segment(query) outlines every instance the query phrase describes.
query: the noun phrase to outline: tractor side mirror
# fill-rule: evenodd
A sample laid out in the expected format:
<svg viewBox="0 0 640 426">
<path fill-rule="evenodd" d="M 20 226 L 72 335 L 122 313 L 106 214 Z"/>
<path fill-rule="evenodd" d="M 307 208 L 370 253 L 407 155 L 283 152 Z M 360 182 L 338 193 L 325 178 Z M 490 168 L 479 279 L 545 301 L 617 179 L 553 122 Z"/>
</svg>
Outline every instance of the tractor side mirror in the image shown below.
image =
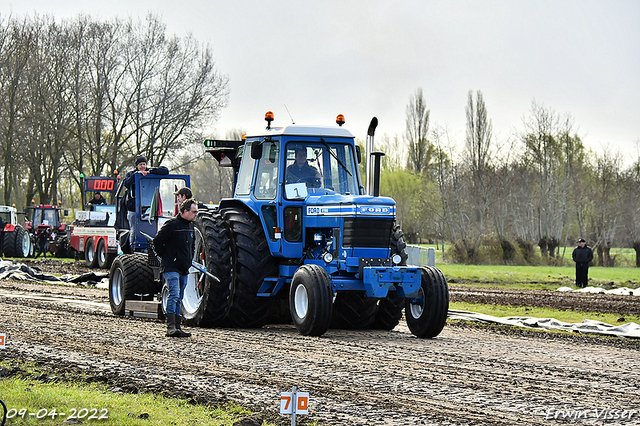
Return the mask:
<svg viewBox="0 0 640 426">
<path fill-rule="evenodd" d="M 254 142 L 251 146 L 251 158 L 255 160 L 257 160 L 261 158 L 262 154 L 262 142 Z"/>
<path fill-rule="evenodd" d="M 69 210 L 64 210 L 63 212 L 64 216 L 68 216 L 69 214 Z"/>
<path fill-rule="evenodd" d="M 356 149 L 357 159 L 357 163 L 360 164 L 362 160 L 361 157 L 361 150 L 360 146 L 356 145 Z"/>
</svg>

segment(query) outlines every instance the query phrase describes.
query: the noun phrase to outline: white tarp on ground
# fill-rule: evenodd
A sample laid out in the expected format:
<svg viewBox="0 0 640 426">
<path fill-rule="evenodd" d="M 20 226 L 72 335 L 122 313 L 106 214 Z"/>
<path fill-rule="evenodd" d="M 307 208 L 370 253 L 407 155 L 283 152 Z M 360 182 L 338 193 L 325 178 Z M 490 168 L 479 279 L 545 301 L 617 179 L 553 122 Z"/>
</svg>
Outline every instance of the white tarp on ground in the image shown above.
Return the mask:
<svg viewBox="0 0 640 426">
<path fill-rule="evenodd" d="M 570 287 L 561 287 L 557 289 L 557 291 L 566 292 L 589 293 L 604 294 L 627 295 L 636 296 L 640 296 L 640 288 L 634 289 L 624 287 L 608 290 L 601 287 L 590 287 L 581 288 L 576 290 Z"/>
<path fill-rule="evenodd" d="M 509 325 L 530 328 L 554 330 L 560 330 L 592 334 L 611 335 L 620 337 L 635 338 L 640 338 L 640 324 L 632 323 L 616 326 L 597 321 L 586 319 L 579 323 L 569 323 L 550 318 L 520 317 L 496 317 L 488 315 L 465 311 L 449 310 L 448 318 L 453 319 L 471 321 L 476 321 L 484 323 L 492 323 Z"/>
<path fill-rule="evenodd" d="M 108 273 L 97 273 L 93 272 L 85 274 L 77 275 L 69 274 L 59 277 L 49 274 L 43 274 L 40 268 L 28 266 L 20 263 L 16 264 L 10 261 L 0 260 L 0 280 L 12 280 L 53 283 L 58 284 L 78 285 L 95 286 L 101 288 L 108 288 Z"/>
</svg>

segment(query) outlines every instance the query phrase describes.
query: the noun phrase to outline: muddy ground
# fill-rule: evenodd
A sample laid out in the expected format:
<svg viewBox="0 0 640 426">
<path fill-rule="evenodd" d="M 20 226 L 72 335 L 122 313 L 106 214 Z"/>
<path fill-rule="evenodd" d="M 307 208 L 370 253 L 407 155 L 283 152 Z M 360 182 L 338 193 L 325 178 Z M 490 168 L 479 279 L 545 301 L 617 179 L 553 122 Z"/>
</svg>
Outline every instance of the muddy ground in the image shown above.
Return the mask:
<svg viewBox="0 0 640 426">
<path fill-rule="evenodd" d="M 36 362 L 47 372 L 42 378 L 80 375 L 126 392 L 154 391 L 186 397 L 196 402 L 215 404 L 233 401 L 257 411 L 252 419 L 291 424 L 290 418 L 279 415 L 279 395 L 295 386 L 310 394 L 310 415 L 298 417 L 298 425 L 315 421 L 322 425 L 469 425 L 640 424 L 640 344 L 638 340 L 542 332 L 509 327 L 450 322 L 436 339 L 420 340 L 410 334 L 403 320 L 392 332 L 331 330 L 319 338 L 303 337 L 290 325 L 267 326 L 261 329 L 190 329 L 194 336 L 188 339 L 171 339 L 164 337 L 164 325 L 154 320 L 113 316 L 109 309 L 106 289 L 0 281 L 0 332 L 7 333 L 7 348 L 0 351 L 0 358 Z M 546 306 L 630 315 L 638 312 L 638 297 L 530 291 L 497 291 L 451 285 L 451 299 L 525 306 Z M 50 260 L 53 270 L 42 264 L 44 272 L 83 273 L 82 265 L 61 266 Z M 39 295 L 39 299 L 22 298 L 20 294 Z"/>
</svg>

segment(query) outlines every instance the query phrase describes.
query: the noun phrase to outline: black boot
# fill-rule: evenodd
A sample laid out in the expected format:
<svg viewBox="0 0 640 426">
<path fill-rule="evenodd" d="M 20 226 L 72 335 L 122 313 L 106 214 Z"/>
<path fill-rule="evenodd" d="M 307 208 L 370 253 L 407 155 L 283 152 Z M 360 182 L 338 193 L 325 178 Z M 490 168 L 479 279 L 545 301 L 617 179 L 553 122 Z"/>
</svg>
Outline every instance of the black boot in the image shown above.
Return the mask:
<svg viewBox="0 0 640 426">
<path fill-rule="evenodd" d="M 180 332 L 176 327 L 176 318 L 175 314 L 166 314 L 167 324 L 167 331 L 166 336 L 169 337 L 181 337 Z"/>
<path fill-rule="evenodd" d="M 175 327 L 179 332 L 180 333 L 180 337 L 191 337 L 191 333 L 183 331 L 181 328 L 181 321 L 182 317 L 179 315 L 175 315 Z"/>
</svg>

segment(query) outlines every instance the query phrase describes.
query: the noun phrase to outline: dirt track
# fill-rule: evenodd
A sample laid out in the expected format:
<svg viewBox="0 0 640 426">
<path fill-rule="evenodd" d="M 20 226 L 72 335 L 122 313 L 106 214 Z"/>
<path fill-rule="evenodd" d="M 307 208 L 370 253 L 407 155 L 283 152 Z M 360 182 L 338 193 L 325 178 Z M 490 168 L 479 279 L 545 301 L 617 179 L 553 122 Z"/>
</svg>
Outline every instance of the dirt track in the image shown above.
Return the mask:
<svg viewBox="0 0 640 426">
<path fill-rule="evenodd" d="M 622 420 L 623 411 L 608 412 L 614 418 L 604 424 L 640 424 L 640 341 L 535 332 L 511 328 L 449 324 L 435 340 L 418 340 L 409 333 L 403 321 L 393 332 L 331 330 L 321 338 L 301 337 L 292 326 L 274 326 L 256 330 L 210 329 L 191 329 L 195 336 L 187 340 L 164 338 L 164 326 L 156 321 L 114 317 L 108 310 L 107 291 L 98 289 L 43 285 L 4 281 L 0 282 L 0 331 L 7 334 L 7 348 L 0 353 L 3 358 L 35 361 L 61 375 L 79 373 L 128 391 L 160 391 L 212 404 L 232 400 L 289 425 L 291 419 L 278 416 L 280 393 L 294 386 L 310 393 L 310 416 L 299 417 L 297 421 L 336 425 L 494 425 L 603 424 L 602 408 L 628 410 Z M 18 292 L 68 296 L 103 303 L 103 307 L 13 297 Z M 584 295 L 588 305 L 596 307 L 610 304 L 610 299 Z M 559 419 L 570 412 L 561 410 L 573 410 L 575 420 Z M 528 294 L 525 300 L 549 300 L 552 295 L 532 299 Z M 455 300 L 459 288 L 453 287 L 451 298 Z"/>
</svg>

